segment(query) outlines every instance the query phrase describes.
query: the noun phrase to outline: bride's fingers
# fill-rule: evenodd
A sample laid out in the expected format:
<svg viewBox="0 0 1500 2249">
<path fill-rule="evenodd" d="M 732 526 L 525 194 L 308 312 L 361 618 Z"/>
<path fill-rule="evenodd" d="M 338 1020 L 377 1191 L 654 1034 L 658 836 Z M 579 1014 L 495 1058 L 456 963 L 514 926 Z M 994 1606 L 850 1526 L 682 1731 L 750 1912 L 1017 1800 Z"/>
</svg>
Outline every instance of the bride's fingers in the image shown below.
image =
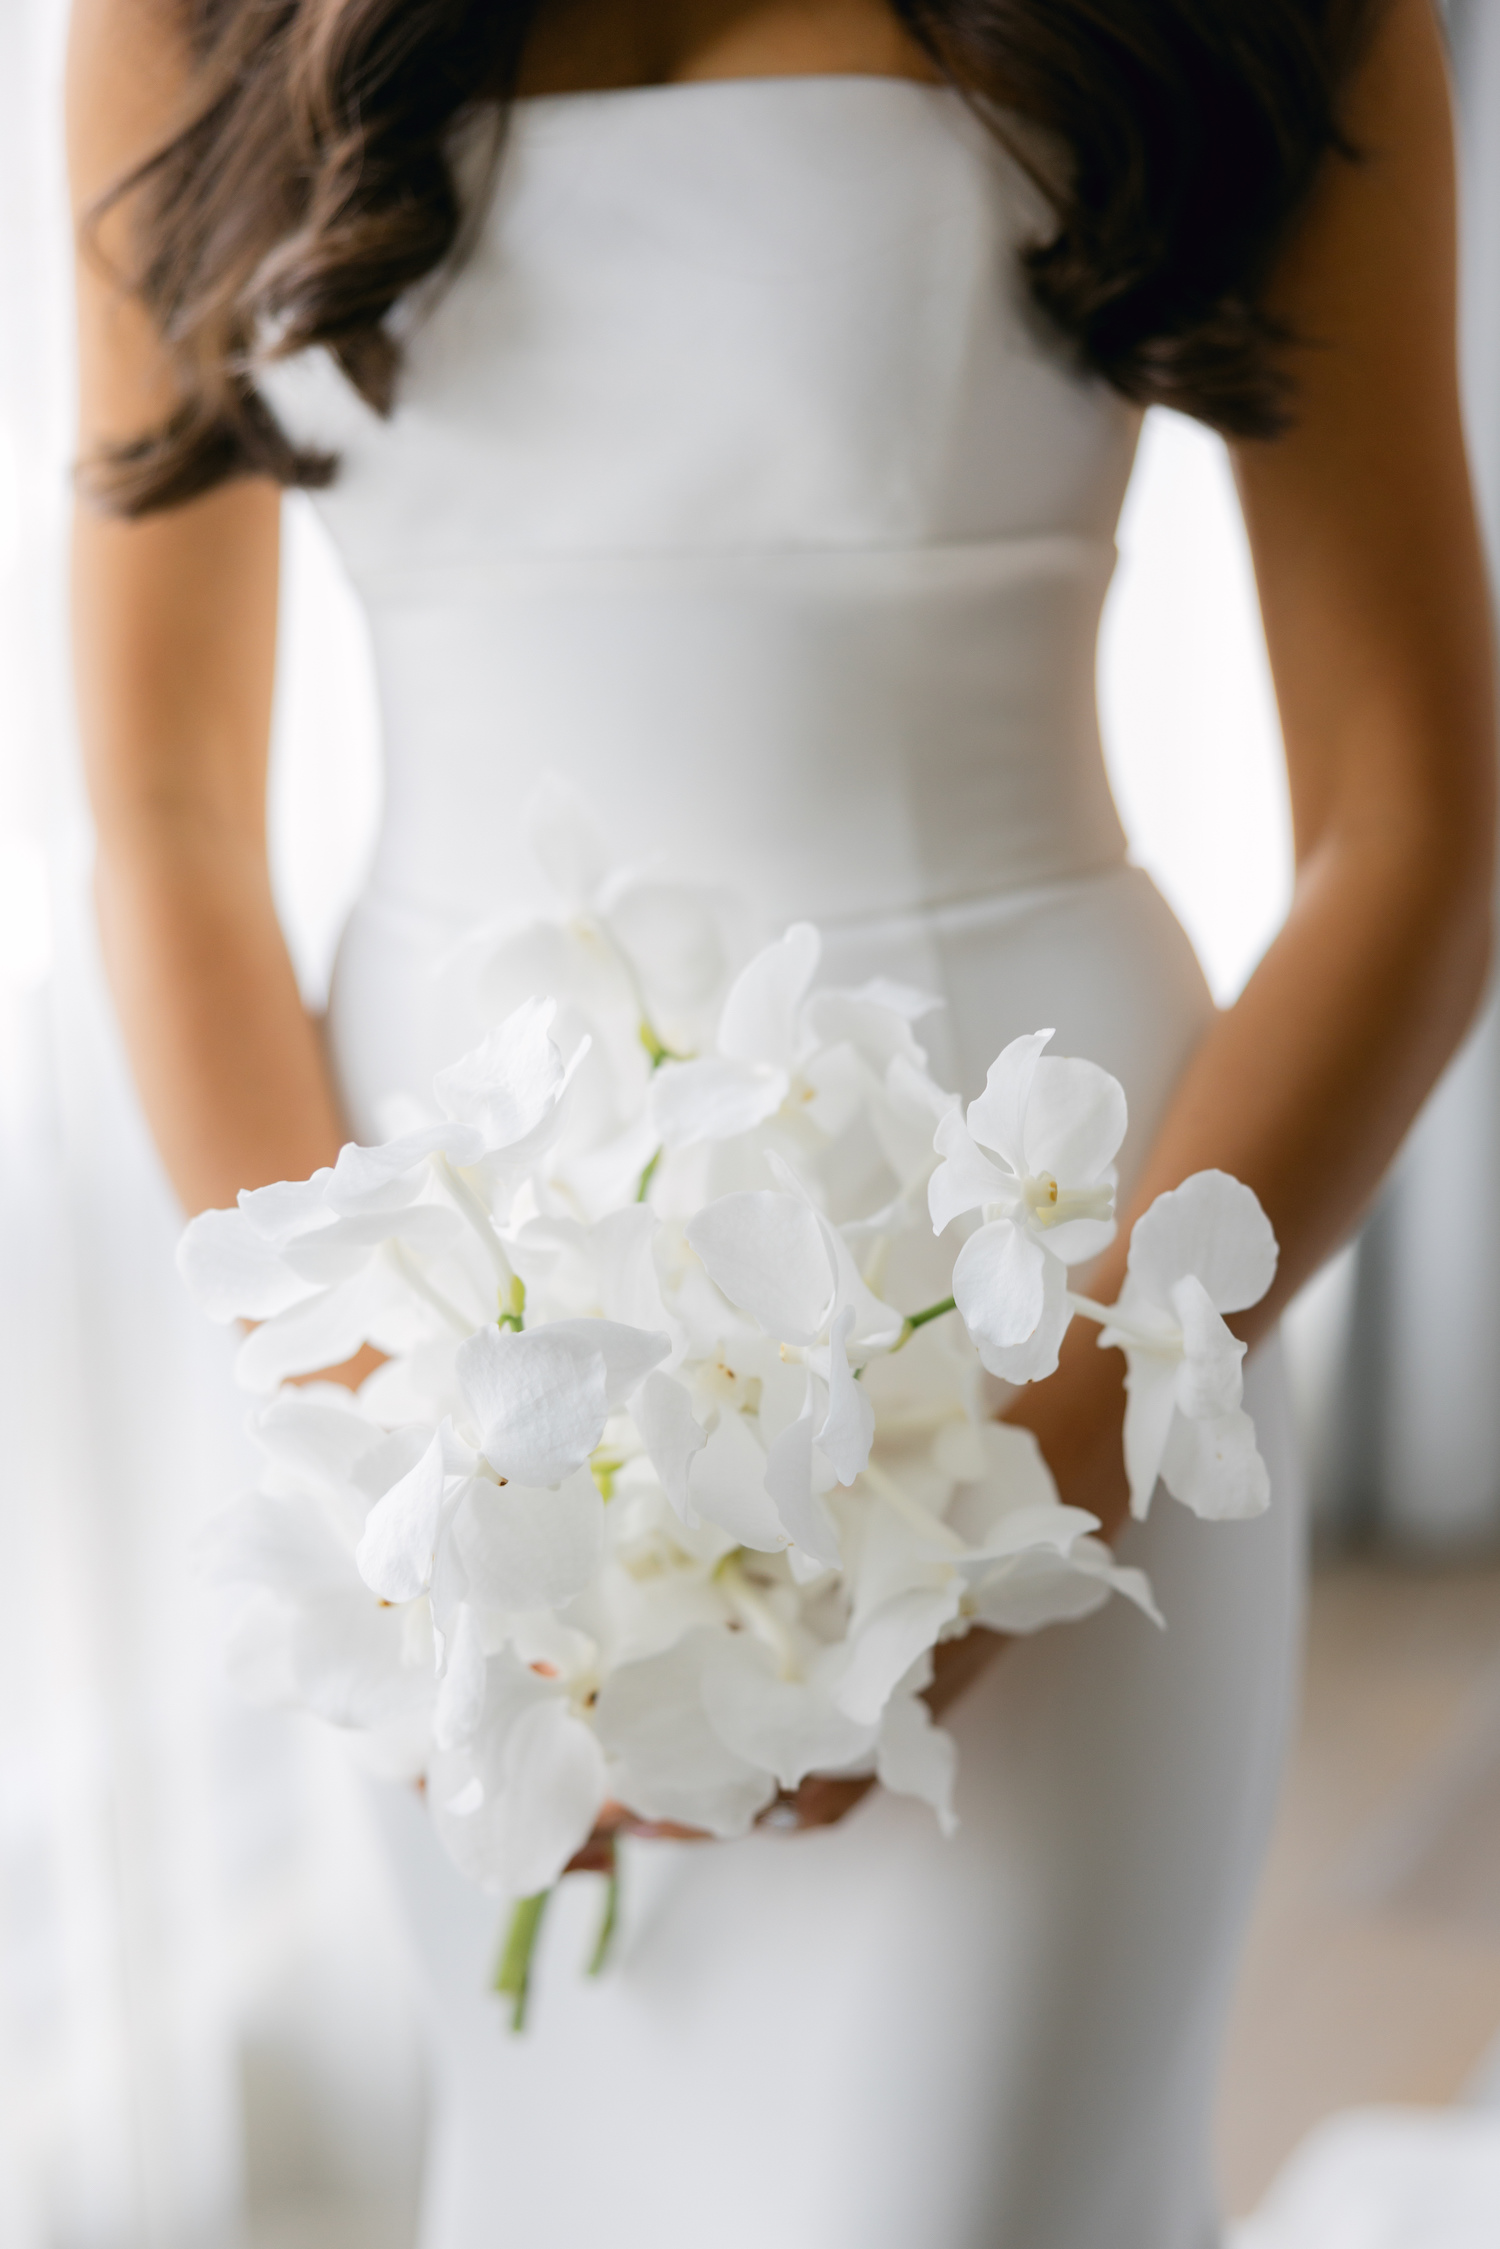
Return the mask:
<svg viewBox="0 0 1500 2249">
<path fill-rule="evenodd" d="M 923 1697 L 934 1717 L 940 1716 L 1003 1651 L 1007 1643 L 1006 1637 L 987 1628 L 980 1627 L 971 1630 L 960 1639 L 942 1643 L 933 1653 L 934 1678 Z"/>
<path fill-rule="evenodd" d="M 693 1842 L 710 1842 L 716 1840 L 708 1831 L 670 1821 L 649 1821 L 627 1816 L 622 1822 L 622 1831 L 645 1839 Z"/>
<path fill-rule="evenodd" d="M 837 1824 L 861 1801 L 874 1785 L 874 1775 L 847 1777 L 811 1775 L 793 1792 L 782 1792 L 761 1815 L 757 1824 L 792 1830 L 816 1829 Z"/>
<path fill-rule="evenodd" d="M 812 1775 L 794 1791 L 781 1791 L 759 1816 L 755 1825 L 801 1831 L 834 1825 L 847 1815 L 875 1785 L 873 1774 L 855 1778 Z M 594 1830 L 569 1862 L 565 1872 L 612 1872 L 617 1838 L 624 1833 L 642 1839 L 701 1843 L 715 1840 L 707 1831 L 665 1820 L 647 1820 L 612 1800 L 601 1807 Z"/>
<path fill-rule="evenodd" d="M 708 1842 L 715 1839 L 706 1831 L 669 1821 L 650 1821 L 632 1814 L 622 1805 L 612 1800 L 602 1806 L 592 1833 L 568 1863 L 565 1872 L 613 1872 L 616 1840 L 622 1833 L 648 1840 L 665 1840 L 689 1842 Z"/>
<path fill-rule="evenodd" d="M 616 1829 L 596 1830 L 567 1863 L 564 1873 L 593 1872 L 607 1874 L 612 1871 Z"/>
</svg>

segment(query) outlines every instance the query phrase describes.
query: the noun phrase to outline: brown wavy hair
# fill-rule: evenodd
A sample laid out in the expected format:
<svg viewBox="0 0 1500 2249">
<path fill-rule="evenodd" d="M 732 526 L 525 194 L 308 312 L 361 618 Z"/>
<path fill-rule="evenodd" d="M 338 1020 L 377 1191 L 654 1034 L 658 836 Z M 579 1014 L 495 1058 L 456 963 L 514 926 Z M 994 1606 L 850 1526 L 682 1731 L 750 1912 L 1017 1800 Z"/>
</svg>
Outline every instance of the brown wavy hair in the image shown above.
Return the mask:
<svg viewBox="0 0 1500 2249">
<path fill-rule="evenodd" d="M 130 281 L 166 340 L 184 402 L 166 424 L 85 463 L 84 485 L 104 507 L 131 516 L 175 505 L 243 473 L 309 486 L 328 482 L 337 464 L 289 441 L 255 387 L 255 362 L 323 345 L 374 409 L 391 411 L 401 360 L 387 317 L 406 290 L 462 257 L 466 215 L 453 168 L 455 130 L 470 117 L 489 115 L 499 161 L 505 111 L 540 0 L 179 0 L 196 65 L 178 128 L 106 201 L 128 200 L 137 255 Z M 1176 406 L 1230 435 L 1269 436 L 1286 426 L 1294 404 L 1291 341 L 1263 301 L 1274 263 L 1330 155 L 1353 156 L 1340 128 L 1341 97 L 1380 0 L 891 0 L 896 14 L 941 70 L 1011 143 L 1045 193 L 1056 225 L 1021 254 L 1032 294 L 1065 345 L 1130 399 Z"/>
</svg>

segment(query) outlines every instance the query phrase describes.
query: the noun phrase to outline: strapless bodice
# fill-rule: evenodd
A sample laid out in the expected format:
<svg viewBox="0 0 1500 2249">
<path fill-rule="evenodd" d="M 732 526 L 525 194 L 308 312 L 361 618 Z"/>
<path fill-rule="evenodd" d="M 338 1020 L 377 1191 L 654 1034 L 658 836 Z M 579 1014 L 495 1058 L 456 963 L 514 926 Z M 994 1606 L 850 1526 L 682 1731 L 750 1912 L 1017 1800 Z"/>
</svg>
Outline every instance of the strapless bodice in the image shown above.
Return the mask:
<svg viewBox="0 0 1500 2249">
<path fill-rule="evenodd" d="M 383 707 L 388 801 L 373 883 L 380 896 L 456 925 L 541 904 L 514 816 L 543 770 L 575 784 L 621 854 L 736 884 L 774 919 L 807 912 L 824 921 L 953 901 L 1117 865 L 1124 847 L 1099 757 L 1092 653 L 1139 416 L 1108 387 L 1075 370 L 1029 309 L 1016 255 L 1045 221 L 1026 175 L 950 92 L 895 79 L 811 78 L 682 85 L 523 102 L 511 113 L 499 182 L 466 263 L 401 311 L 407 356 L 396 413 L 380 422 L 318 356 L 274 371 L 266 387 L 288 427 L 339 452 L 342 473 L 319 503 L 369 611 Z"/>
</svg>

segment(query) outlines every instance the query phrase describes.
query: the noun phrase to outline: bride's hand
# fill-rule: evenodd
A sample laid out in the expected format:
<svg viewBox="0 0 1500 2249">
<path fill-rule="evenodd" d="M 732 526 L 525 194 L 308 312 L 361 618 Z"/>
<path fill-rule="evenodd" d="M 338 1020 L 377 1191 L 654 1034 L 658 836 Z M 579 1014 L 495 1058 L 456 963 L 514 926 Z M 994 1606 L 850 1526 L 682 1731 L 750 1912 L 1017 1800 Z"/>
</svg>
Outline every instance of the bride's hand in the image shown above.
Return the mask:
<svg viewBox="0 0 1500 2249">
<path fill-rule="evenodd" d="M 1052 1377 L 1022 1389 L 1006 1408 L 1002 1418 L 1035 1434 L 1064 1504 L 1091 1512 L 1100 1521 L 1100 1536 L 1113 1542 L 1128 1518 L 1129 1490 L 1124 1468 L 1123 1427 L 1125 1401 L 1123 1352 L 1098 1348 L 1097 1330 L 1090 1322 L 1075 1319 L 1063 1342 L 1058 1369 Z"/>
<path fill-rule="evenodd" d="M 386 1362 L 387 1355 L 370 1344 L 364 1344 L 351 1358 L 334 1366 L 289 1378 L 295 1387 L 318 1382 L 334 1383 L 356 1391 L 373 1372 Z"/>
</svg>

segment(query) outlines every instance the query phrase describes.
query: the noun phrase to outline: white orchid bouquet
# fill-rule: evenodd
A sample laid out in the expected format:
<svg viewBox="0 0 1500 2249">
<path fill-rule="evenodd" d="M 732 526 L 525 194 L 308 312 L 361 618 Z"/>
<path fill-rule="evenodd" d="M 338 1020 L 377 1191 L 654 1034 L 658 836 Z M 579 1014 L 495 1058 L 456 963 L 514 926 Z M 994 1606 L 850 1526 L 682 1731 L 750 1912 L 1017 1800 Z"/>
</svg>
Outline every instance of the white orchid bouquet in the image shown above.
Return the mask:
<svg viewBox="0 0 1500 2249">
<path fill-rule="evenodd" d="M 955 1746 L 923 1702 L 937 1645 L 980 1627 L 1016 1634 L 1087 1614 L 1118 1593 L 1157 1618 L 1146 1578 L 1115 1561 L 1092 1515 L 1062 1504 L 1034 1438 L 995 1416 L 1003 1388 L 1048 1377 L 1072 1317 L 1086 1313 L 1129 1363 L 1125 1450 L 1134 1513 L 1144 1516 L 1158 1482 L 1202 1517 L 1248 1516 L 1267 1506 L 1268 1482 L 1241 1399 L 1241 1345 L 1222 1317 L 1259 1300 L 1275 1272 L 1276 1242 L 1252 1192 L 1212 1171 L 1161 1197 L 1135 1225 L 1121 1300 L 1107 1310 L 1072 1292 L 1069 1275 L 1110 1243 L 1126 1104 L 1118 1082 L 1088 1061 L 1050 1056 L 1045 1029 L 1007 1045 L 969 1108 L 934 1082 L 915 1030 L 934 1003 L 891 982 L 820 988 L 818 932 L 797 924 L 727 978 L 721 903 L 679 886 L 604 878 L 573 860 L 570 911 L 489 949 L 483 982 L 500 1020 L 381 1146 L 350 1146 L 311 1179 L 251 1191 L 188 1227 L 179 1262 L 197 1302 L 212 1318 L 255 1322 L 238 1355 L 266 1465 L 260 1488 L 218 1520 L 217 1569 L 244 1589 L 232 1661 L 250 1691 L 351 1729 L 384 1772 L 421 1781 L 440 1838 L 461 1870 L 514 1908 L 499 1979 L 521 2017 L 541 1904 L 613 1809 L 727 1839 L 742 1836 L 812 1773 L 876 1777 L 954 1826 Z M 386 1359 L 357 1392 L 306 1377 L 367 1345 Z"/>
</svg>

